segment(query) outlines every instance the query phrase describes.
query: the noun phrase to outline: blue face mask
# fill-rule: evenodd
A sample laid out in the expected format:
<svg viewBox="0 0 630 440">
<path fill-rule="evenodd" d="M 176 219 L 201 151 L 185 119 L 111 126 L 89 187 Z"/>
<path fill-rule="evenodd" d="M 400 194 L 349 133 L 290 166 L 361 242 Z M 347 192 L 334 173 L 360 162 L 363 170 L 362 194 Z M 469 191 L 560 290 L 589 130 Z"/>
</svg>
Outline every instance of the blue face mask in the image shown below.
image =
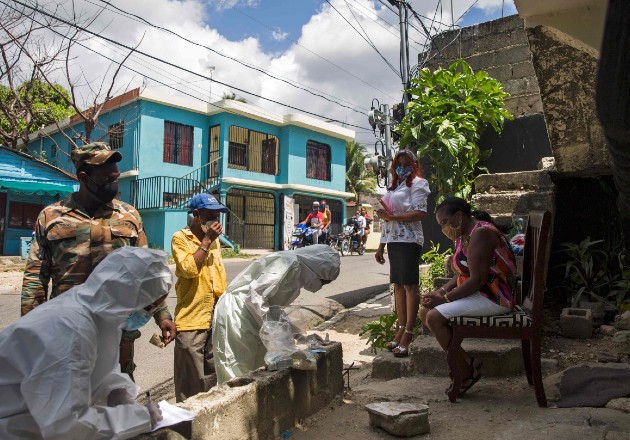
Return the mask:
<svg viewBox="0 0 630 440">
<path fill-rule="evenodd" d="M 143 310 L 139 310 L 132 313 L 128 318 L 124 326 L 124 329 L 129 331 L 138 330 L 150 321 L 153 315 Z"/>
<path fill-rule="evenodd" d="M 405 180 L 410 176 L 413 171 L 413 167 L 403 167 L 399 166 L 396 168 L 396 172 L 398 176 L 401 181 Z"/>
</svg>

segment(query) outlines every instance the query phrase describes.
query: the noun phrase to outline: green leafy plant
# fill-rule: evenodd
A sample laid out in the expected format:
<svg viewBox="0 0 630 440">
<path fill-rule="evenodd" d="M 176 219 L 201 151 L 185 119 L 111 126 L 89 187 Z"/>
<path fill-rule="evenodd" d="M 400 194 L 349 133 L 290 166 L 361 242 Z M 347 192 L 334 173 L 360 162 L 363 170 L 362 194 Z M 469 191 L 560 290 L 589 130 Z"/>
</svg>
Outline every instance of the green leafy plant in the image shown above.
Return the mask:
<svg viewBox="0 0 630 440">
<path fill-rule="evenodd" d="M 431 242 L 431 246 L 423 255 L 423 260 L 430 266 L 426 274 L 421 275 L 420 288 L 421 293 L 426 293 L 432 291 L 434 288 L 434 282 L 436 278 L 440 278 L 446 276 L 445 265 L 446 259 L 451 253 L 450 249 L 445 250 L 444 252 L 440 252 L 440 245 Z"/>
<path fill-rule="evenodd" d="M 458 196 L 470 201 L 472 193 L 472 186 L 476 169 L 487 172 L 484 167 L 477 167 L 479 161 L 489 158 L 491 150 L 481 151 L 477 145 L 483 131 L 489 127 L 499 134 L 502 130 L 505 120 L 514 118 L 504 107 L 504 101 L 510 95 L 503 90 L 503 85 L 483 71 L 473 72 L 472 68 L 463 60 L 458 60 L 447 69 L 439 68 L 432 72 L 427 68 L 420 70 L 418 78 L 412 79 L 412 87 L 407 91 L 413 96 L 408 106 L 406 115 L 394 131 L 401 136 L 400 145 L 416 151 L 419 157 L 428 157 L 430 164 L 429 182 L 433 191 L 437 194 L 437 203 L 447 196 Z"/>
<path fill-rule="evenodd" d="M 379 319 L 368 323 L 362 326 L 359 336 L 366 334 L 368 335 L 368 339 L 366 343 L 371 346 L 371 351 L 376 354 L 378 350 L 384 348 L 387 342 L 392 341 L 396 335 L 396 327 L 397 317 L 394 313 L 390 315 L 383 315 L 379 317 Z"/>
<path fill-rule="evenodd" d="M 597 245 L 603 242 L 603 240 L 598 240 L 592 241 L 589 236 L 577 244 L 573 243 L 562 243 L 560 253 L 567 257 L 567 261 L 562 265 L 565 270 L 565 280 L 567 280 L 572 293 L 572 307 L 576 307 L 583 296 L 591 301 L 595 300 L 611 304 L 606 298 L 608 296 L 611 282 L 607 272 L 608 260 L 608 256 L 602 249 L 597 249 Z"/>
</svg>

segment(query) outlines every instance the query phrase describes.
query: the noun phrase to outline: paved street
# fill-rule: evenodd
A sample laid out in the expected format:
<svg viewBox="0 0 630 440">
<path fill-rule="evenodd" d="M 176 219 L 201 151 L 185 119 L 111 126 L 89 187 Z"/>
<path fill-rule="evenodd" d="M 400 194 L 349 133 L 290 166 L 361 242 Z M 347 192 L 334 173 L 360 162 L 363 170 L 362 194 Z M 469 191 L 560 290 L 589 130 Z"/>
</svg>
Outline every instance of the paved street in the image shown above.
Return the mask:
<svg viewBox="0 0 630 440">
<path fill-rule="evenodd" d="M 388 281 L 388 265 L 380 266 L 374 260 L 374 254 L 370 253 L 362 256 L 357 255 L 341 257 L 341 273 L 336 281 L 325 286 L 317 293 L 303 291 L 294 303 L 295 308 L 301 308 L 309 319 L 317 318 L 328 319 L 335 309 L 342 307 L 352 307 L 386 290 Z M 148 343 L 149 338 L 158 328 L 151 322 L 143 330 L 143 335 L 136 343 L 136 362 L 139 366 L 136 371 L 136 380 L 141 390 L 152 389 L 156 397 L 169 396 L 172 388 L 173 362 L 173 345 L 160 349 Z M 13 272 L 0 273 L 0 329 L 6 327 L 19 317 L 20 289 L 22 273 Z M 251 261 L 236 259 L 225 259 L 228 281 L 232 280 L 239 272 L 249 265 Z M 167 300 L 170 308 L 174 309 L 176 298 L 172 289 Z"/>
</svg>

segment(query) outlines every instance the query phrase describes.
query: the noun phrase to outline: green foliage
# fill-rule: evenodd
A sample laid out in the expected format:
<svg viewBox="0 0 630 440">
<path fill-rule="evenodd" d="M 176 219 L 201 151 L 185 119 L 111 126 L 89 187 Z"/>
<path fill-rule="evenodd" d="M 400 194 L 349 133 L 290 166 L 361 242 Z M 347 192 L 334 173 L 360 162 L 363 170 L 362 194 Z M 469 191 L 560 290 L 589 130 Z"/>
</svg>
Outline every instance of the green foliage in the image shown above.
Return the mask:
<svg viewBox="0 0 630 440">
<path fill-rule="evenodd" d="M 485 71 L 473 72 L 472 68 L 463 60 L 458 60 L 447 69 L 439 68 L 432 73 L 427 67 L 421 70 L 418 78 L 412 79 L 412 87 L 407 91 L 413 96 L 403 120 L 394 130 L 401 135 L 400 146 L 416 150 L 419 157 L 427 157 L 430 162 L 430 171 L 429 182 L 433 191 L 437 194 L 437 203 L 447 196 L 458 196 L 470 201 L 472 193 L 472 186 L 476 169 L 488 172 L 484 167 L 477 168 L 478 161 L 489 158 L 491 150 L 480 151 L 477 144 L 481 135 L 487 127 L 498 133 L 502 131 L 505 119 L 513 119 L 512 115 L 504 108 L 504 101 L 510 95 L 504 91 L 502 84 L 489 76 Z"/>
<path fill-rule="evenodd" d="M 67 103 L 63 97 L 70 101 L 71 98 L 69 92 L 61 86 L 56 84 L 52 86 L 45 82 L 34 80 L 36 81 L 22 83 L 17 89 L 19 100 L 29 108 L 25 109 L 19 105 L 12 105 L 17 99 L 9 87 L 0 84 L 0 105 L 4 108 L 12 108 L 8 119 L 6 114 L 0 112 L 0 126 L 3 130 L 11 131 L 12 121 L 17 122 L 18 129 L 22 131 L 27 127 L 27 119 L 32 119 L 32 124 L 29 128 L 29 133 L 33 133 L 43 126 L 62 120 L 73 114 L 74 110 Z"/>
<path fill-rule="evenodd" d="M 440 247 L 439 242 L 437 245 L 431 242 L 431 246 L 423 255 L 423 260 L 430 265 L 428 273 L 421 276 L 420 287 L 421 293 L 428 293 L 434 289 L 434 279 L 442 277 L 446 276 L 445 269 L 445 262 L 447 258 L 451 253 L 450 248 L 440 253 Z"/>
<path fill-rule="evenodd" d="M 255 257 L 255 255 L 240 252 L 240 248 L 236 245 L 235 249 L 227 248 L 222 248 L 221 251 L 222 257 L 227 259 L 228 258 L 245 258 L 243 259 Z"/>
<path fill-rule="evenodd" d="M 373 193 L 376 187 L 376 178 L 373 172 L 367 169 L 364 164 L 365 154 L 364 148 L 359 144 L 353 141 L 346 142 L 346 191 L 353 193 L 357 202 L 360 193 Z"/>
<path fill-rule="evenodd" d="M 602 250 L 598 246 L 603 240 L 592 241 L 589 236 L 579 243 L 561 243 L 562 248 L 559 252 L 568 259 L 562 266 L 565 271 L 565 288 L 570 289 L 572 296 L 572 306 L 576 307 L 583 295 L 590 301 L 600 301 L 619 308 L 624 304 L 630 303 L 630 269 L 624 266 L 620 247 L 614 245 L 612 249 Z"/>
<path fill-rule="evenodd" d="M 397 317 L 395 314 L 387 315 L 380 316 L 378 320 L 373 321 L 364 325 L 359 333 L 359 337 L 365 334 L 368 334 L 367 344 L 372 346 L 371 347 L 372 352 L 376 354 L 378 350 L 384 348 L 388 341 L 392 341 L 396 335 L 396 327 Z"/>
</svg>

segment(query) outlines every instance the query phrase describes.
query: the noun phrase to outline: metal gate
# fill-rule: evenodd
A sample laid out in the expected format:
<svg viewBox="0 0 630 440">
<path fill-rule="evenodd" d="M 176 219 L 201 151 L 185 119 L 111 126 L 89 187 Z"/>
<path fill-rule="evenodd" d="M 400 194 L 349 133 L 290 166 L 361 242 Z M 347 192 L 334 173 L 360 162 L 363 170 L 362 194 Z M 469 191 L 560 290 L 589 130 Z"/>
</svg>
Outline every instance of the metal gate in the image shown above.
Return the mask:
<svg viewBox="0 0 630 440">
<path fill-rule="evenodd" d="M 228 190 L 227 199 L 227 205 L 230 211 L 227 215 L 226 235 L 243 249 L 274 249 L 275 239 L 275 222 L 276 216 L 274 195 L 269 193 L 236 189 Z"/>
</svg>

